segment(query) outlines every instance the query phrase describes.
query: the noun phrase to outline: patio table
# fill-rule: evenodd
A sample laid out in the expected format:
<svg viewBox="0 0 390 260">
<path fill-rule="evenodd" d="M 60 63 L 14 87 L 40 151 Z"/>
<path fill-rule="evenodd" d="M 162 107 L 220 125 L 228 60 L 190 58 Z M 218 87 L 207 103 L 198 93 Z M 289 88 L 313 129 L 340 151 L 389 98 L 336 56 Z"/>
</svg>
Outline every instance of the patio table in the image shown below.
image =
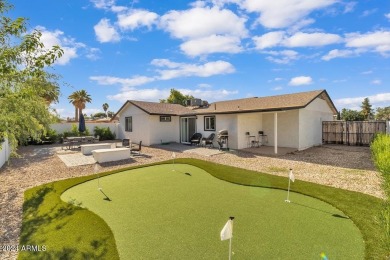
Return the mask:
<svg viewBox="0 0 390 260">
<path fill-rule="evenodd" d="M 81 137 L 68 137 L 64 138 L 64 143 L 65 141 L 68 145 L 68 149 L 71 149 L 72 146 L 79 145 L 83 143 L 91 143 L 98 142 L 98 139 L 93 136 L 83 136 Z"/>
</svg>

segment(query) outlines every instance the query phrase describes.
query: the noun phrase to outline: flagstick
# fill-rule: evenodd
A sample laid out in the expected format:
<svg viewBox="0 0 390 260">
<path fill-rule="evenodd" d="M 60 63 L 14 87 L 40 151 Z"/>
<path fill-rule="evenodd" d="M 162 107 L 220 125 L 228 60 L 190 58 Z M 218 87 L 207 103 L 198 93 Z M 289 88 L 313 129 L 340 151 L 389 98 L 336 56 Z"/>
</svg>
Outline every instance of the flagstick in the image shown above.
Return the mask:
<svg viewBox="0 0 390 260">
<path fill-rule="evenodd" d="M 230 238 L 229 247 L 229 260 L 231 260 L 232 250 L 232 237 Z M 233 232 L 233 223 L 234 217 L 230 217 L 232 225 L 232 234 Z"/>
<path fill-rule="evenodd" d="M 232 238 L 230 238 L 229 249 L 229 260 L 231 260 L 231 255 L 232 251 L 231 246 L 232 248 Z"/>
<path fill-rule="evenodd" d="M 289 178 L 288 176 L 289 181 L 288 186 L 288 192 L 287 199 L 284 201 L 290 203 L 289 196 L 290 187 L 291 177 L 291 173 L 292 169 L 290 169 Z"/>
<path fill-rule="evenodd" d="M 289 197 L 290 185 L 290 181 L 291 181 L 289 177 L 288 190 L 288 192 L 287 199 L 284 201 L 290 203 Z"/>
</svg>

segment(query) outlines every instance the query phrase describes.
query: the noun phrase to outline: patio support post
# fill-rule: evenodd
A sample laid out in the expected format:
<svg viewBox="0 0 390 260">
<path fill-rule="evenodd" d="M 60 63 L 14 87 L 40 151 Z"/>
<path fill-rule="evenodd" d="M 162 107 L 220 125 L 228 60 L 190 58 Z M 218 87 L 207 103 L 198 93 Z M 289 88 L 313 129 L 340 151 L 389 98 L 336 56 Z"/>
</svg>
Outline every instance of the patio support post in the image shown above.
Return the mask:
<svg viewBox="0 0 390 260">
<path fill-rule="evenodd" d="M 277 132 L 277 120 L 278 120 L 277 116 L 277 112 L 275 112 L 274 115 L 274 153 L 277 154 L 278 150 L 277 152 L 278 148 L 277 150 L 278 142 L 277 144 L 278 139 Z"/>
</svg>

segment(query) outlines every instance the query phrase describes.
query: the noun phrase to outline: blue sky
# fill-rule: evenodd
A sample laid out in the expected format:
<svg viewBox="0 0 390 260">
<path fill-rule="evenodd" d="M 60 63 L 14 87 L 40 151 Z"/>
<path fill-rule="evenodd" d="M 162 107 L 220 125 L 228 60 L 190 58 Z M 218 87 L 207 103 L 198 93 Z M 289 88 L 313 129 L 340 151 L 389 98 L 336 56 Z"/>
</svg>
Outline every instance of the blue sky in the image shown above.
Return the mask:
<svg viewBox="0 0 390 260">
<path fill-rule="evenodd" d="M 38 29 L 43 33 L 42 40 L 46 47 L 60 45 L 66 53 L 49 71 L 62 75 L 60 103 L 52 105 L 64 118 L 74 116 L 74 109 L 67 99 L 73 91 L 83 89 L 90 93 L 93 100 L 83 112 L 89 114 L 103 111 L 102 104 L 108 102 L 110 111 L 116 112 L 127 99 L 156 101 L 169 95 L 169 90 L 173 88 L 210 102 L 247 97 L 275 95 L 321 89 L 326 89 L 338 109 L 345 108 L 358 109 L 364 97 L 369 97 L 374 107 L 390 106 L 390 0 L 378 0 L 345 1 L 341 0 L 248 0 L 172 1 L 151 0 L 147 1 L 97 0 L 13 0 L 14 10 L 9 14 L 13 17 L 28 17 L 29 30 Z"/>
</svg>

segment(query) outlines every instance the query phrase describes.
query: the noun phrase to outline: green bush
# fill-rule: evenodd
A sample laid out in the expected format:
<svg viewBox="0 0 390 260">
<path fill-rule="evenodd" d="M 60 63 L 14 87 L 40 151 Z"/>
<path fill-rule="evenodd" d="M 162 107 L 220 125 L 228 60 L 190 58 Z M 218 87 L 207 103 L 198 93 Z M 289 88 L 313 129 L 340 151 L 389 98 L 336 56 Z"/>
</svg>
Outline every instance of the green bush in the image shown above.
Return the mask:
<svg viewBox="0 0 390 260">
<path fill-rule="evenodd" d="M 88 128 L 87 127 L 85 132 L 79 132 L 78 127 L 78 125 L 74 124 L 73 124 L 70 131 L 66 131 L 62 134 L 61 138 L 72 137 L 86 136 L 90 136 L 91 134 Z"/>
<path fill-rule="evenodd" d="M 375 138 L 371 145 L 371 148 L 375 163 L 379 171 L 380 171 L 384 174 L 390 174 L 390 135 L 384 134 L 378 134 Z"/>
<path fill-rule="evenodd" d="M 49 131 L 47 131 L 46 135 L 46 139 L 51 142 L 54 143 L 58 142 L 59 140 L 57 132 L 53 129 L 49 129 Z"/>
<path fill-rule="evenodd" d="M 387 197 L 382 210 L 381 215 L 379 218 L 380 223 L 382 224 L 384 233 L 385 233 L 386 241 L 385 241 L 388 246 L 390 252 L 390 135 L 386 134 L 378 134 L 375 138 L 371 145 L 371 149 L 374 161 L 377 168 L 382 174 L 384 181 L 383 186 Z"/>
<path fill-rule="evenodd" d="M 111 132 L 110 128 L 108 127 L 104 128 L 98 127 L 96 126 L 94 129 L 94 134 L 95 136 L 99 136 L 99 139 L 100 141 L 105 140 L 114 140 L 115 138 L 115 134 Z"/>
</svg>

